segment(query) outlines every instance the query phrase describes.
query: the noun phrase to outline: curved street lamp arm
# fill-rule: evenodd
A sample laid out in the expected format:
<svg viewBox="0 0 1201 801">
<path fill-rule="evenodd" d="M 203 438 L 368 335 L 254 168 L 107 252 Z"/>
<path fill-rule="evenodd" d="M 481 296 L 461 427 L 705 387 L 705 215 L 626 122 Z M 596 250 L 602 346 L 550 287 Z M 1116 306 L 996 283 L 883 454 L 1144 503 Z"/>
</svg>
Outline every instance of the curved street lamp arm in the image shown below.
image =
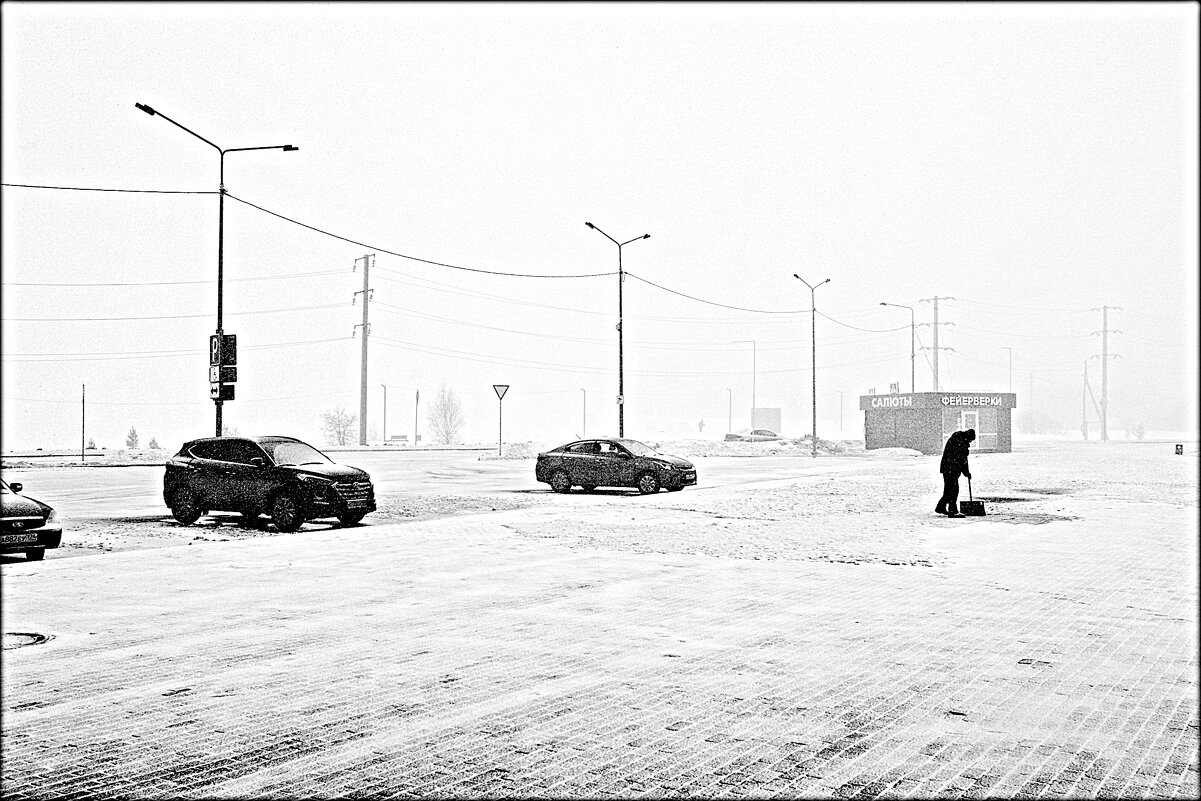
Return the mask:
<svg viewBox="0 0 1201 801">
<path fill-rule="evenodd" d="M 165 115 L 144 104 L 135 103 L 135 106 L 146 113 L 152 116 L 160 116 L 169 122 L 208 144 L 223 153 L 222 149 L 215 144 Z"/>
<path fill-rule="evenodd" d="M 222 151 L 224 153 L 238 151 L 245 151 L 269 149 L 280 149 L 286 151 L 297 151 L 300 149 L 292 145 L 280 145 L 276 146 L 245 147 L 239 148 L 229 148 Z"/>
<path fill-rule="evenodd" d="M 586 226 L 601 233 L 616 245 L 620 247 L 622 243 L 619 243 L 605 232 L 601 229 L 590 222 L 585 222 Z"/>
</svg>

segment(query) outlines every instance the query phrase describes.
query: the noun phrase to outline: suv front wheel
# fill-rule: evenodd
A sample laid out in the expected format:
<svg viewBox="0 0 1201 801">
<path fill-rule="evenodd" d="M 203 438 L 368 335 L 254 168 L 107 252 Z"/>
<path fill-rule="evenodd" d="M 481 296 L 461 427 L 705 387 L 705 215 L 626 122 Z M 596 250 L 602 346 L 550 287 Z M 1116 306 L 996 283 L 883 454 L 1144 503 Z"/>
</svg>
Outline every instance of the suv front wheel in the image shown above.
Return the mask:
<svg viewBox="0 0 1201 801">
<path fill-rule="evenodd" d="M 285 533 L 297 531 L 304 521 L 300 503 L 293 495 L 285 493 L 276 496 L 271 506 L 271 515 L 278 530 Z"/>
</svg>

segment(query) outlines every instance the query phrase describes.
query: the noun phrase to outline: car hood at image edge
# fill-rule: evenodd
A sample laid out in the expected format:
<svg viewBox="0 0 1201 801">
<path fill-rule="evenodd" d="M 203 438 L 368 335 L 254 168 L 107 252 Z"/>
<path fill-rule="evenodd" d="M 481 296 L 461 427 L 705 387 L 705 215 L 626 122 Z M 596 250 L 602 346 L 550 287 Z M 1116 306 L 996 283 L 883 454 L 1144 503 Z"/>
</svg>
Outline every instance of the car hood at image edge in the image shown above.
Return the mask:
<svg viewBox="0 0 1201 801">
<path fill-rule="evenodd" d="M 50 508 L 33 499 L 21 496 L 4 496 L 1 515 L 5 517 L 28 516 L 35 515 L 45 517 L 48 513 Z"/>
<path fill-rule="evenodd" d="M 347 465 L 337 464 L 285 466 L 285 468 L 298 474 L 312 475 L 331 480 L 351 479 L 361 481 L 370 481 L 370 475 L 358 468 Z"/>
</svg>

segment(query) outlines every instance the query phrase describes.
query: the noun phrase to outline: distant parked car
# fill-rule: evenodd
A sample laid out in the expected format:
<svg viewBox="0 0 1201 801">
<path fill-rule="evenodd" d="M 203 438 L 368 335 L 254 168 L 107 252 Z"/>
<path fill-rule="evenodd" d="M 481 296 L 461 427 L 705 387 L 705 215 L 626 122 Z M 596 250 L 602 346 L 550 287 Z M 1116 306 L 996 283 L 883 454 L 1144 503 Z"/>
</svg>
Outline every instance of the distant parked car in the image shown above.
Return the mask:
<svg viewBox="0 0 1201 801">
<path fill-rule="evenodd" d="M 264 514 L 270 515 L 279 531 L 293 532 L 308 520 L 336 517 L 343 525 L 353 525 L 376 508 L 373 485 L 368 473 L 355 467 L 337 464 L 319 450 L 295 438 L 283 436 L 213 437 L 188 441 L 165 465 L 163 498 L 177 521 L 186 526 L 212 511 L 238 512 L 251 524 Z"/>
<path fill-rule="evenodd" d="M 696 468 L 692 463 L 678 457 L 660 453 L 644 443 L 630 439 L 584 439 L 538 454 L 535 469 L 536 481 L 550 484 L 554 492 L 567 493 L 573 485 L 591 491 L 598 487 L 635 487 L 643 494 L 654 494 L 661 488 L 676 492 L 697 482 Z"/>
<path fill-rule="evenodd" d="M 43 559 L 46 549 L 60 547 L 63 532 L 55 510 L 46 504 L 22 494 L 23 486 L 20 482 L 9 483 L 0 479 L 0 552 L 24 551 L 28 560 L 35 561 Z"/>
<path fill-rule="evenodd" d="M 782 438 L 775 432 L 767 429 L 755 429 L 747 433 L 727 433 L 724 440 L 729 441 L 756 442 L 763 441 L 775 441 Z"/>
</svg>

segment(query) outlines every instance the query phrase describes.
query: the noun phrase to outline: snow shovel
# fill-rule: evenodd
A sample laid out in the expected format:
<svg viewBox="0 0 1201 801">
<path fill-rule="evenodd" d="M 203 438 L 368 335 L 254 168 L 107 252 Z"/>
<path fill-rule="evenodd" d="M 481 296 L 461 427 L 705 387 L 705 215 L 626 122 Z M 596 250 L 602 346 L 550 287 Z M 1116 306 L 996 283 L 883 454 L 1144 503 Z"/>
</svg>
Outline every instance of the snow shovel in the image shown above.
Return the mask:
<svg viewBox="0 0 1201 801">
<path fill-rule="evenodd" d="M 965 516 L 985 516 L 986 513 L 983 501 L 976 501 L 972 499 L 971 484 L 971 478 L 968 479 L 969 489 L 969 501 L 959 503 L 959 512 Z"/>
</svg>

